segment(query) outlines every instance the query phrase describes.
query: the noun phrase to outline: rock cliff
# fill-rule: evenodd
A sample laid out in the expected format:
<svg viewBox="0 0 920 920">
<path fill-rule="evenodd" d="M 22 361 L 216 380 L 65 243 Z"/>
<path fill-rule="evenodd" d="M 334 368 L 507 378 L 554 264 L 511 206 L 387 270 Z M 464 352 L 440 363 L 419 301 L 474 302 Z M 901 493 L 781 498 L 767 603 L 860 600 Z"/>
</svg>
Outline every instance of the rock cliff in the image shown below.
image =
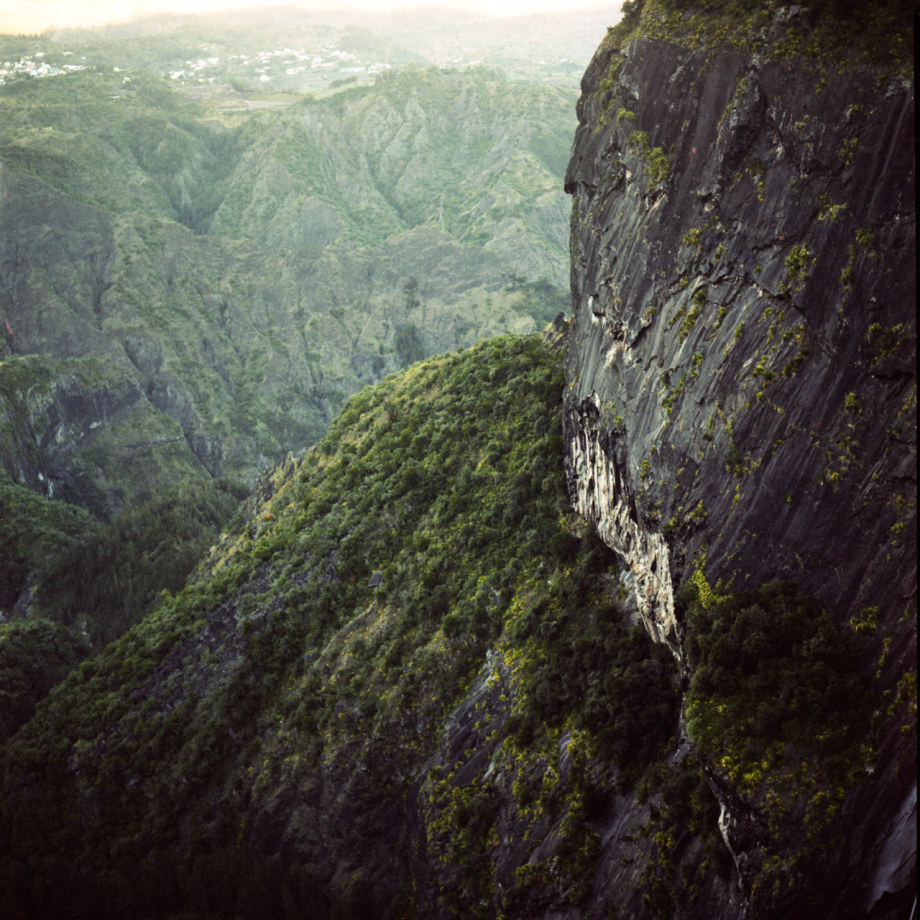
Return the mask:
<svg viewBox="0 0 920 920">
<path fill-rule="evenodd" d="M 668 643 L 688 673 L 683 646 L 688 626 L 674 592 L 695 578 L 732 592 L 775 580 L 789 581 L 861 633 L 863 667 L 878 674 L 879 709 L 911 678 L 916 578 L 914 103 L 911 82 L 876 67 L 839 66 L 769 53 L 795 7 L 776 16 L 756 53 L 645 28 L 625 42 L 611 31 L 586 72 L 578 112 L 580 122 L 565 185 L 574 198 L 571 235 L 573 312 L 566 350 L 565 443 L 570 495 L 628 567 L 639 613 L 652 636 Z M 891 834 L 916 816 L 914 736 L 890 718 L 880 730 L 875 771 L 850 793 L 834 828 L 841 834 L 840 866 L 858 867 L 824 916 L 883 916 L 886 902 L 911 898 L 913 843 L 889 861 Z M 720 827 L 744 882 L 757 876 L 756 814 L 718 770 L 708 772 L 722 809 Z"/>
</svg>

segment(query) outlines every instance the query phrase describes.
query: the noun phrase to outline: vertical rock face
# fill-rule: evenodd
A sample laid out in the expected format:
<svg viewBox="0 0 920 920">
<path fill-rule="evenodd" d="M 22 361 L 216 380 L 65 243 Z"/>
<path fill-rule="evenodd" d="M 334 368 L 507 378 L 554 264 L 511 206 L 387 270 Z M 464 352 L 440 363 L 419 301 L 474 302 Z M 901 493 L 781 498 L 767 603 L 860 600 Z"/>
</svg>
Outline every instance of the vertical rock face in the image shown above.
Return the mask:
<svg viewBox="0 0 920 920">
<path fill-rule="evenodd" d="M 865 663 L 890 690 L 911 665 L 916 568 L 914 101 L 910 82 L 848 67 L 821 79 L 806 67 L 735 52 L 713 53 L 643 36 L 618 49 L 608 36 L 583 78 L 577 137 L 565 185 L 574 198 L 571 235 L 573 316 L 566 348 L 565 444 L 571 500 L 631 569 L 637 605 L 650 633 L 679 652 L 683 627 L 672 593 L 699 566 L 710 580 L 739 591 L 779 578 L 818 598 L 839 623 L 874 607 L 881 628 L 866 640 Z M 891 733 L 881 741 L 878 773 L 852 793 L 845 810 L 852 829 L 845 859 L 866 869 L 843 895 L 867 914 L 898 886 L 886 874 L 883 839 L 902 819 L 916 773 L 912 739 Z M 724 833 L 731 848 L 732 820 L 723 800 Z"/>
<path fill-rule="evenodd" d="M 595 398 L 589 398 L 565 417 L 569 486 L 575 508 L 583 517 L 597 522 L 599 534 L 609 546 L 616 550 L 626 564 L 626 580 L 631 583 L 635 602 L 643 622 L 655 640 L 666 642 L 679 654 L 678 627 L 675 613 L 667 543 L 662 535 L 645 527 L 638 519 L 634 495 L 629 480 L 623 441 L 613 432 L 605 431 L 600 424 L 600 414 Z"/>
</svg>

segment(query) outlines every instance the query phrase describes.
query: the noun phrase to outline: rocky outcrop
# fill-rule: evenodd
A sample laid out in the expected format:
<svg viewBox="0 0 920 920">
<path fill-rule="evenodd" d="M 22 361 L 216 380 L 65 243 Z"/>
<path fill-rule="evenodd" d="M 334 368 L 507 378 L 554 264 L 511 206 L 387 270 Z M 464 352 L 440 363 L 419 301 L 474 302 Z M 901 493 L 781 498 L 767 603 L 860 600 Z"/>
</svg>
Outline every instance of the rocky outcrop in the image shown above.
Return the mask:
<svg viewBox="0 0 920 920">
<path fill-rule="evenodd" d="M 880 626 L 866 638 L 864 660 L 890 694 L 912 665 L 915 591 L 915 352 L 913 94 L 909 81 L 868 69 L 844 68 L 823 80 L 811 65 L 727 50 L 697 49 L 665 39 L 639 37 L 620 47 L 608 36 L 585 74 L 578 111 L 580 122 L 565 185 L 574 198 L 571 237 L 573 314 L 566 355 L 565 435 L 570 495 L 632 571 L 637 603 L 651 634 L 679 651 L 683 625 L 671 591 L 700 567 L 712 583 L 738 590 L 780 578 L 815 596 L 842 624 L 870 609 Z M 894 896 L 888 840 L 905 821 L 905 803 L 917 778 L 912 740 L 889 719 L 878 757 L 886 766 L 853 791 L 835 830 L 854 843 L 846 857 L 854 871 L 829 916 L 846 916 L 857 899 L 867 915 L 907 896 L 904 884 Z M 755 828 L 734 809 L 720 779 L 712 784 L 724 807 L 720 825 L 743 879 Z M 871 832 L 859 822 L 872 814 Z"/>
<path fill-rule="evenodd" d="M 566 415 L 564 423 L 569 463 L 569 486 L 575 509 L 586 518 L 597 522 L 599 533 L 607 544 L 616 550 L 626 565 L 625 580 L 631 583 L 632 593 L 642 621 L 655 640 L 667 642 L 679 655 L 679 626 L 675 615 L 668 546 L 661 533 L 648 529 L 638 520 L 635 499 L 629 480 L 622 440 L 618 441 L 615 432 L 606 432 L 600 424 L 600 412 L 595 399 L 588 399 L 572 413 Z"/>
</svg>

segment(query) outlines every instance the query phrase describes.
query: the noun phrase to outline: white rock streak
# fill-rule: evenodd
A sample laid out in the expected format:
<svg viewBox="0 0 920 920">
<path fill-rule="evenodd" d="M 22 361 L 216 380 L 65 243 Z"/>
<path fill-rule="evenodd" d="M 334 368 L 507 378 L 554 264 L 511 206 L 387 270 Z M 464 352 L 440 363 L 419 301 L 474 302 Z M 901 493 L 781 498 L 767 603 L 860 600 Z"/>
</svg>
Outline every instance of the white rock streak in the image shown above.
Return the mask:
<svg viewBox="0 0 920 920">
<path fill-rule="evenodd" d="M 636 519 L 624 471 L 618 471 L 616 464 L 600 444 L 597 429 L 580 426 L 567 448 L 576 489 L 573 499 L 576 511 L 588 520 L 595 521 L 600 538 L 618 554 L 630 573 L 635 601 L 644 625 L 654 640 L 666 643 L 679 654 L 678 624 L 675 616 L 668 548 L 663 535 L 645 530 Z"/>
</svg>

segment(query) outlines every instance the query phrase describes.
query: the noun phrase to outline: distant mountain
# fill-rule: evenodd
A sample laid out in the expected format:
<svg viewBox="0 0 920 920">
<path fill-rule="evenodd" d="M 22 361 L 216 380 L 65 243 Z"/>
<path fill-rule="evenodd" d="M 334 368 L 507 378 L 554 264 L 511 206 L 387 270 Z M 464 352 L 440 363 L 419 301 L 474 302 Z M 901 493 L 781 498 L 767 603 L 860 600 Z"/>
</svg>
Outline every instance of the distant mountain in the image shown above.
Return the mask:
<svg viewBox="0 0 920 920">
<path fill-rule="evenodd" d="M 43 353 L 41 392 L 31 387 L 29 373 L 1 374 L 0 415 L 11 426 L 14 403 L 27 405 L 29 443 L 37 445 L 40 463 L 5 438 L 4 463 L 11 478 L 50 494 L 89 478 L 109 511 L 182 475 L 241 476 L 250 480 L 268 463 L 317 439 L 351 391 L 413 361 L 505 330 L 532 331 L 566 307 L 568 206 L 560 186 L 574 122 L 571 90 L 512 81 L 496 70 L 424 70 L 384 75 L 376 83 L 276 110 L 226 114 L 193 100 L 168 81 L 136 73 L 90 70 L 42 79 L 18 80 L 0 88 L 0 312 L 5 334 L 4 365 Z M 96 358 L 79 373 L 53 361 Z"/>
</svg>

